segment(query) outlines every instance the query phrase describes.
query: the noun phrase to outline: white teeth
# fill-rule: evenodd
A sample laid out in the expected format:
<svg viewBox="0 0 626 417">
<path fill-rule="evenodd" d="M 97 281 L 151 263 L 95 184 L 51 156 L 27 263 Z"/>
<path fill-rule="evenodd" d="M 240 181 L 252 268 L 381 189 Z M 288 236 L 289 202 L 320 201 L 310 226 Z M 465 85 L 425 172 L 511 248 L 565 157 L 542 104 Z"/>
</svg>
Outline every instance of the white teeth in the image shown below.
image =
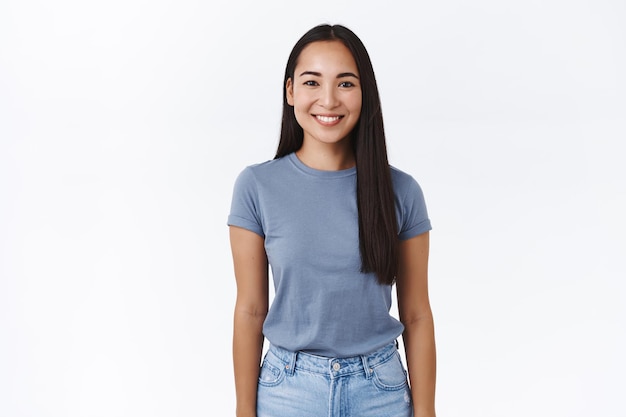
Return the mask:
<svg viewBox="0 0 626 417">
<path fill-rule="evenodd" d="M 326 116 L 316 115 L 317 119 L 325 123 L 329 123 L 337 121 L 340 117 L 339 116 L 335 116 L 329 117 L 331 116 Z"/>
</svg>

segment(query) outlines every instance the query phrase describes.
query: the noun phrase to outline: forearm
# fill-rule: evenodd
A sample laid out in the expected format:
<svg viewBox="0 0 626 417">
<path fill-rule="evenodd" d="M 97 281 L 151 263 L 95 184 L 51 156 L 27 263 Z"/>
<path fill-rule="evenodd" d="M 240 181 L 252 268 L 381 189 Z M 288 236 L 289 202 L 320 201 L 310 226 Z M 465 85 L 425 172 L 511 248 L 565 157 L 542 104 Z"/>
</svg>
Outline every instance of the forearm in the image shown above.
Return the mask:
<svg viewBox="0 0 626 417">
<path fill-rule="evenodd" d="M 436 354 L 434 332 L 434 326 L 432 316 L 426 316 L 417 319 L 409 323 L 405 323 L 405 330 L 403 337 L 406 355 L 414 409 L 414 417 L 435 417 L 435 392 L 436 370 Z"/>
<path fill-rule="evenodd" d="M 262 352 L 263 342 L 262 326 L 265 317 L 265 313 L 248 312 L 236 306 L 234 316 L 233 347 L 233 359 L 237 407 L 237 417 L 252 417 L 256 416 L 256 399 L 260 362 Z"/>
</svg>

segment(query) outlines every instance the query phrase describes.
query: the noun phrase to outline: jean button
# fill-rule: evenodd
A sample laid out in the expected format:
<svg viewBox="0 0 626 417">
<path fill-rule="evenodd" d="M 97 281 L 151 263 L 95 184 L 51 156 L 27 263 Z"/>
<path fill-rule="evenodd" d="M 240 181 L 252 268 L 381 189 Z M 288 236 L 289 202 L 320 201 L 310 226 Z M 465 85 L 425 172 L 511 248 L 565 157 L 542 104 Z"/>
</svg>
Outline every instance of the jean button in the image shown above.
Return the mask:
<svg viewBox="0 0 626 417">
<path fill-rule="evenodd" d="M 333 365 L 333 370 L 335 371 L 339 371 L 341 367 L 342 366 L 338 363 L 336 361 Z"/>
</svg>

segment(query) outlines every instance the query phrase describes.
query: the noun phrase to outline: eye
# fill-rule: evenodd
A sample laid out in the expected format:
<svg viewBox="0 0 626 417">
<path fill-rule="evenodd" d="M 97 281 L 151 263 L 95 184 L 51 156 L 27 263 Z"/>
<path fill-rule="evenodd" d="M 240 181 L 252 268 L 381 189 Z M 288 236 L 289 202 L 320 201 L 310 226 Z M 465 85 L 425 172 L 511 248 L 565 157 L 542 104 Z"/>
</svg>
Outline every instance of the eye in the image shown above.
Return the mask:
<svg viewBox="0 0 626 417">
<path fill-rule="evenodd" d="M 303 83 L 303 85 L 310 86 L 315 86 L 319 85 L 316 81 L 312 80 L 308 80 Z"/>
<path fill-rule="evenodd" d="M 346 88 L 354 87 L 356 85 L 353 83 L 348 81 L 344 81 L 339 84 L 339 87 Z"/>
</svg>

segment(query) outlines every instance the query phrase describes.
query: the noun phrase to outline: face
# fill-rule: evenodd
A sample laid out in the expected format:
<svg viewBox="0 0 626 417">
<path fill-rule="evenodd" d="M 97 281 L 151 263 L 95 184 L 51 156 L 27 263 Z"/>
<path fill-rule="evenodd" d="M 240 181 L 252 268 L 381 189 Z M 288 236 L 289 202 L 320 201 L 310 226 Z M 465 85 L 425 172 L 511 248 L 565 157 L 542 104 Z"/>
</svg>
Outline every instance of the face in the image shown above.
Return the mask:
<svg viewBox="0 0 626 417">
<path fill-rule="evenodd" d="M 294 107 L 295 116 L 298 123 L 303 129 L 305 143 L 315 141 L 319 143 L 330 144 L 348 143 L 348 137 L 358 120 L 361 112 L 362 96 L 360 81 L 356 63 L 352 55 L 345 45 L 338 41 L 318 41 L 307 45 L 302 51 L 298 59 L 293 78 L 288 79 L 286 87 L 288 104 Z"/>
</svg>

